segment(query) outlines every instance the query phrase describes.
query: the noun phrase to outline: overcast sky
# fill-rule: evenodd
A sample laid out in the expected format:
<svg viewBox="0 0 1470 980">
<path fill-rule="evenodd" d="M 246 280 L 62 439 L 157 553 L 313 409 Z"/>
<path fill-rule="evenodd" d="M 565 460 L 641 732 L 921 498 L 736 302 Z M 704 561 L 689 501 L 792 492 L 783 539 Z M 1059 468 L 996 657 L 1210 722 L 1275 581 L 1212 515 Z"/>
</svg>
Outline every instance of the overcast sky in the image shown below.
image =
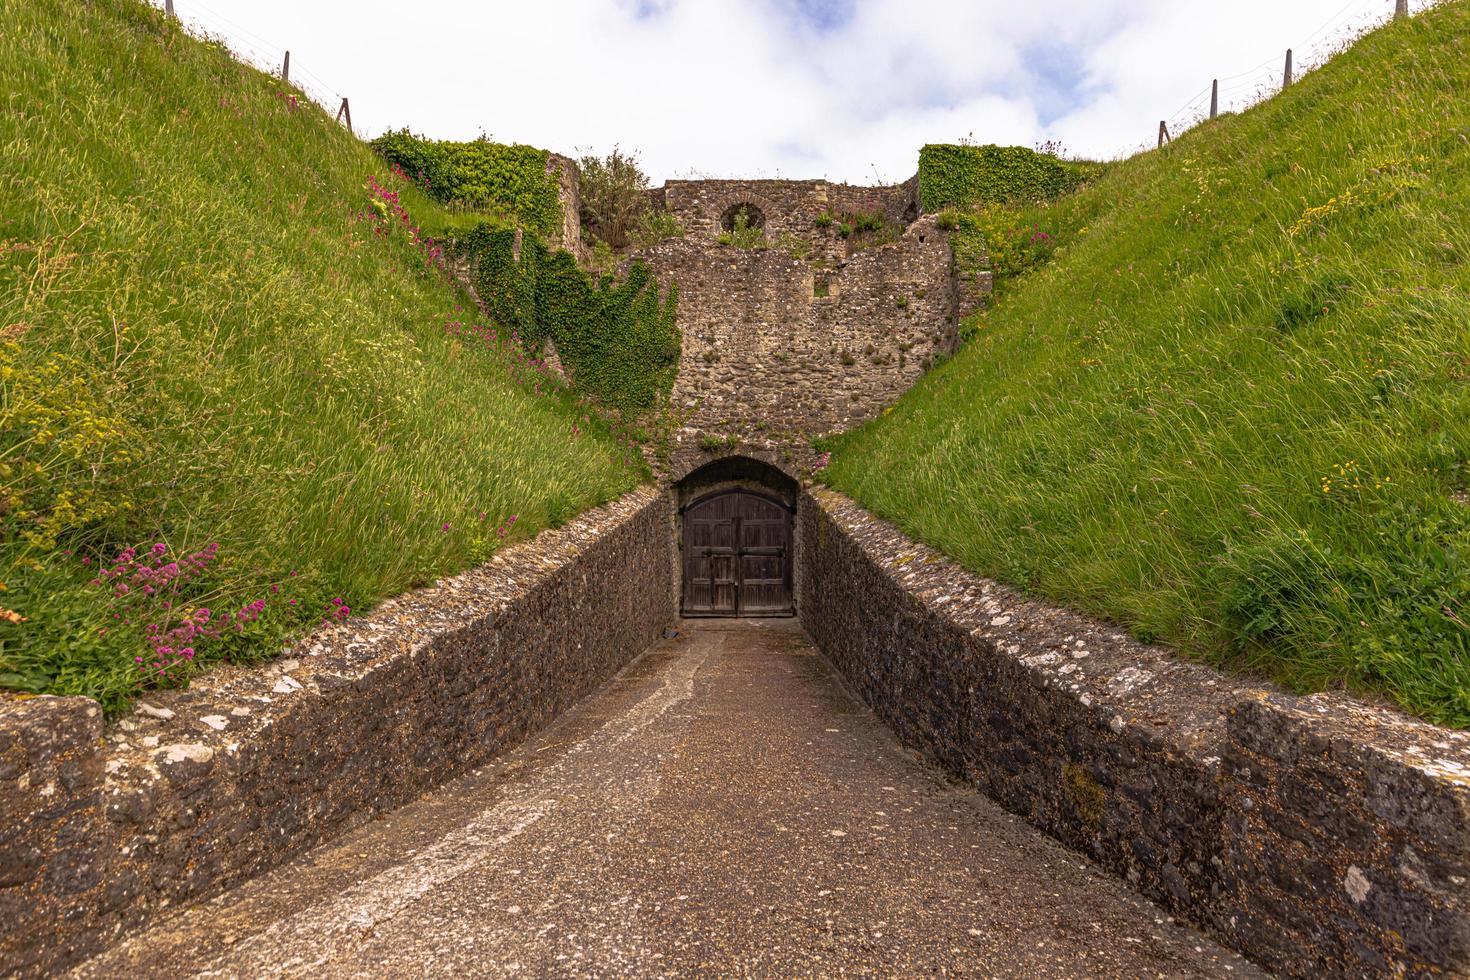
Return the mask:
<svg viewBox="0 0 1470 980">
<path fill-rule="evenodd" d="M 1182 124 L 1186 107 L 1205 108 L 1210 78 L 1220 76 L 1227 105 L 1278 82 L 1285 48 L 1295 46 L 1299 63 L 1321 53 L 1347 30 L 1391 13 L 1393 0 L 693 0 L 211 0 L 174 0 L 179 14 L 224 37 L 258 64 L 278 65 L 283 48 L 291 48 L 293 77 L 324 98 L 348 95 L 356 128 L 367 137 L 401 125 L 436 138 L 472 138 L 480 133 L 571 154 L 635 149 L 655 182 L 678 176 L 761 176 L 894 183 L 914 174 L 921 144 L 961 140 L 1027 145 L 1057 139 L 1072 153 L 1104 158 L 1126 155 L 1154 139 L 1161 117 Z"/>
</svg>

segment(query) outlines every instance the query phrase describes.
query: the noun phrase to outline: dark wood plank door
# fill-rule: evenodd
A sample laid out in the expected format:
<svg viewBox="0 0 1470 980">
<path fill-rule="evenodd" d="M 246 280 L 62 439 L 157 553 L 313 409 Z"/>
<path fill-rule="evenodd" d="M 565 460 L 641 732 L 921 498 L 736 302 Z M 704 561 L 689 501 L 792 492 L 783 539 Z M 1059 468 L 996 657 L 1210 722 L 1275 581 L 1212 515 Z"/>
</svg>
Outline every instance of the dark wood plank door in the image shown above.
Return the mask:
<svg viewBox="0 0 1470 980">
<path fill-rule="evenodd" d="M 758 494 L 737 489 L 714 494 L 690 505 L 683 514 L 683 571 L 682 612 L 691 616 L 783 616 L 792 614 L 792 514 L 785 506 Z"/>
</svg>

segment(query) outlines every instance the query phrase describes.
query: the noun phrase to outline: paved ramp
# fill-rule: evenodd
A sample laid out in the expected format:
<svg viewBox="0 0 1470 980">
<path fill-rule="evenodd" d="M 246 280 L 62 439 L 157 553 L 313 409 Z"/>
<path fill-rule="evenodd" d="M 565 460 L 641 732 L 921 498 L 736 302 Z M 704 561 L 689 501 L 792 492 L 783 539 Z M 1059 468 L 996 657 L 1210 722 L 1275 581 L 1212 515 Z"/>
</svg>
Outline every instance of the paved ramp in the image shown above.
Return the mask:
<svg viewBox="0 0 1470 980">
<path fill-rule="evenodd" d="M 521 749 L 212 902 L 156 916 L 154 928 L 75 971 L 78 977 L 166 977 L 781 976 L 1188 977 L 1256 976 L 1256 969 L 1125 889 L 1121 882 L 978 796 L 914 761 L 879 722 L 845 693 L 793 620 L 685 622 L 681 636 L 656 645 L 603 691 Z"/>
</svg>

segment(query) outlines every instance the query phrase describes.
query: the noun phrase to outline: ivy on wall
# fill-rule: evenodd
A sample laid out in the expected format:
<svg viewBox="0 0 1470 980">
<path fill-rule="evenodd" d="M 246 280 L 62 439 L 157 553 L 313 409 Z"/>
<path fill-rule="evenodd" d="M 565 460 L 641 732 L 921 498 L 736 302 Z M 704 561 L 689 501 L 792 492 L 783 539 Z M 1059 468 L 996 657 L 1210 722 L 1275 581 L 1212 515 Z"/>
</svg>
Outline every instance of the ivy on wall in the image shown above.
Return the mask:
<svg viewBox="0 0 1470 980">
<path fill-rule="evenodd" d="M 924 211 L 932 213 L 951 207 L 967 208 L 985 204 L 1022 205 L 1050 199 L 1073 190 L 1102 170 L 1101 164 L 1067 160 L 1021 147 L 930 144 L 921 149 L 919 165 L 920 200 Z"/>
<path fill-rule="evenodd" d="M 499 144 L 483 138 L 465 142 L 428 140 L 405 129 L 386 132 L 369 144 L 389 163 L 397 165 L 431 197 L 444 204 L 467 210 L 496 212 L 506 216 L 546 238 L 556 233 L 561 221 L 558 180 L 554 173 L 548 173 L 549 151 L 528 146 Z"/>
<path fill-rule="evenodd" d="M 472 262 L 474 287 L 491 318 L 503 328 L 515 331 L 530 352 L 538 353 L 549 336 L 574 385 L 609 406 L 636 412 L 650 408 L 668 397 L 679 363 L 681 340 L 676 324 L 677 285 L 671 284 L 662 302 L 656 281 L 644 263 L 635 262 L 621 283 L 608 273 L 596 279 L 578 266 L 573 256 L 564 250 L 552 250 L 530 230 L 523 233 L 519 257 L 515 253 L 516 231 L 485 222 L 455 242 L 455 251 Z"/>
</svg>

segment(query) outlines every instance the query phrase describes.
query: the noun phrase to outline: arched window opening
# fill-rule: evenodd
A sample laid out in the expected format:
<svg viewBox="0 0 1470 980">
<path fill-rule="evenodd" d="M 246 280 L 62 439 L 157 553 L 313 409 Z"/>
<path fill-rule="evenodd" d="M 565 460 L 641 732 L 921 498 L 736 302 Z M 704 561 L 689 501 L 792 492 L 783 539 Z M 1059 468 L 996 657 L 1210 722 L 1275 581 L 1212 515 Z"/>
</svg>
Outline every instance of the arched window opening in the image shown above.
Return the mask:
<svg viewBox="0 0 1470 980">
<path fill-rule="evenodd" d="M 725 210 L 720 219 L 720 227 L 724 232 L 731 233 L 743 230 L 759 230 L 764 229 L 766 222 L 766 217 L 760 208 L 750 202 L 741 202 L 732 205 Z"/>
</svg>

